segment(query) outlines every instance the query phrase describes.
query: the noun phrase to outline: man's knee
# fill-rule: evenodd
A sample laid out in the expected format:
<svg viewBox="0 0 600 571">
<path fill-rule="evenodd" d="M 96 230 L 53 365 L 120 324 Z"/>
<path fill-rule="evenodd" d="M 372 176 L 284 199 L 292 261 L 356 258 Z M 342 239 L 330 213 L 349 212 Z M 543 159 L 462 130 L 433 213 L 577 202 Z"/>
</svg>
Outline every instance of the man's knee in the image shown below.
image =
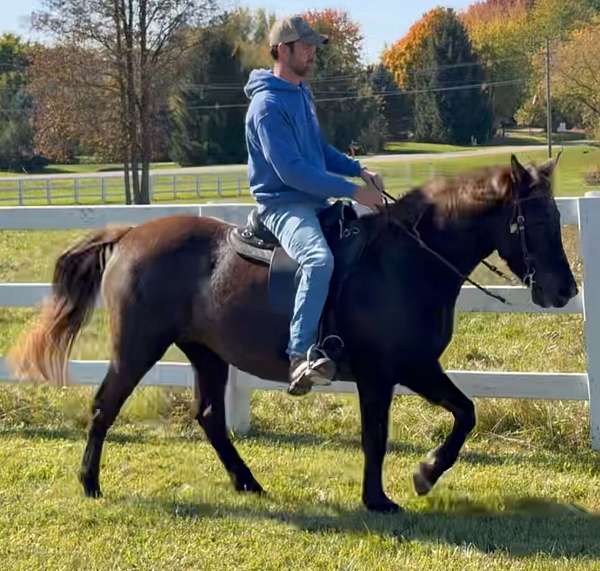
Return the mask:
<svg viewBox="0 0 600 571">
<path fill-rule="evenodd" d="M 314 271 L 317 271 L 322 274 L 331 276 L 334 268 L 334 257 L 329 248 L 316 248 L 307 255 L 303 261 L 302 266 L 304 269 L 309 268 Z"/>
</svg>

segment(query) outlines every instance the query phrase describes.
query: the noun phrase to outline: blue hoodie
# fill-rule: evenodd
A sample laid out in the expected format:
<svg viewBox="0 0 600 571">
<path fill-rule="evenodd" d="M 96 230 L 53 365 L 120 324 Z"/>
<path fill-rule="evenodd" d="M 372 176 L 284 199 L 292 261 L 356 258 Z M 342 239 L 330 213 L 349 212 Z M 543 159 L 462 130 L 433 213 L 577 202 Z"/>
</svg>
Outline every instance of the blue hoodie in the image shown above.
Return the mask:
<svg viewBox="0 0 600 571">
<path fill-rule="evenodd" d="M 360 163 L 350 158 L 325 142 L 320 129 L 311 92 L 304 84 L 297 85 L 277 77 L 270 70 L 262 69 L 252 71 L 244 91 L 251 100 L 246 116 L 245 124 L 246 140 L 249 155 L 248 164 L 249 179 L 251 192 L 261 207 L 273 206 L 291 203 L 306 203 L 318 206 L 324 205 L 328 197 L 351 197 L 356 186 L 340 176 L 359 176 L 361 169 Z"/>
</svg>

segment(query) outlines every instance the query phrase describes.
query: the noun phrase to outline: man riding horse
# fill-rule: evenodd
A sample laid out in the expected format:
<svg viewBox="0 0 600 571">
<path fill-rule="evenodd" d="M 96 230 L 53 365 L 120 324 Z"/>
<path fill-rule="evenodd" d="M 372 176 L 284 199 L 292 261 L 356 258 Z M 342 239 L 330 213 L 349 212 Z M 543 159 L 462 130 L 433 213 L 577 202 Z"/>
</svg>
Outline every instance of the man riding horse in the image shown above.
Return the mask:
<svg viewBox="0 0 600 571">
<path fill-rule="evenodd" d="M 302 273 L 296 295 L 287 351 L 290 361 L 288 392 L 293 395 L 307 394 L 313 385 L 329 385 L 335 373 L 335 365 L 317 345 L 320 318 L 328 294 L 334 260 L 320 225 L 318 214 L 327 204 L 328 197 L 350 198 L 370 208 L 383 204 L 381 177 L 325 142 L 319 126 L 312 94 L 303 81 L 309 77 L 315 60 L 317 46 L 327 44 L 328 38 L 316 32 L 299 15 L 277 21 L 272 28 L 269 37 L 272 57 L 275 61 L 273 70 L 253 70 L 244 91 L 251 100 L 246 117 L 246 139 L 249 157 L 248 161 L 250 189 L 258 204 L 261 221 L 277 238 L 288 255 L 300 265 Z M 362 178 L 366 184 L 358 186 L 337 175 Z"/>
</svg>

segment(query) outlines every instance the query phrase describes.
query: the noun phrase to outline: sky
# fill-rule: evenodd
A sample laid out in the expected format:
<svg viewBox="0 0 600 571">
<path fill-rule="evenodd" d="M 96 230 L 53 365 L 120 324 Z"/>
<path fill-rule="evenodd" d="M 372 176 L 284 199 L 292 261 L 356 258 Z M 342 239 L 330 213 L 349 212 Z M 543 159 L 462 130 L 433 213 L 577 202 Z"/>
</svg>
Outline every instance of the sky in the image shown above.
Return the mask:
<svg viewBox="0 0 600 571">
<path fill-rule="evenodd" d="M 364 59 L 367 64 L 377 61 L 382 50 L 405 34 L 413 23 L 419 19 L 423 13 L 436 6 L 450 7 L 459 10 L 474 2 L 474 0 L 419 0 L 415 1 L 401 0 L 289 0 L 285 2 L 272 0 L 229 0 L 236 5 L 254 8 L 262 7 L 280 16 L 292 14 L 310 9 L 336 8 L 346 10 L 354 21 L 360 24 L 364 37 Z M 30 38 L 29 23 L 29 16 L 33 10 L 40 9 L 42 0 L 0 0 L 0 33 L 11 32 Z"/>
</svg>

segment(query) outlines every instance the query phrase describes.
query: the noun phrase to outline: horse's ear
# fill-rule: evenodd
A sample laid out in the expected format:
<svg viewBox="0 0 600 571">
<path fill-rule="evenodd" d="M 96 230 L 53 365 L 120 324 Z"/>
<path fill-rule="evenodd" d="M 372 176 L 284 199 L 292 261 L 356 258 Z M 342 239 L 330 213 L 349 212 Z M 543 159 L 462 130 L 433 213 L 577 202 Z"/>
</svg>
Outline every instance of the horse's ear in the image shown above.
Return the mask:
<svg viewBox="0 0 600 571">
<path fill-rule="evenodd" d="M 512 175 L 513 179 L 516 184 L 517 188 L 522 188 L 528 186 L 531 176 L 525 167 L 522 166 L 514 154 L 511 154 L 511 167 Z"/>
<path fill-rule="evenodd" d="M 541 175 L 548 179 L 552 176 L 553 172 L 557 165 L 561 155 L 563 151 L 560 151 L 555 159 L 551 159 L 539 167 L 538 170 Z"/>
</svg>

